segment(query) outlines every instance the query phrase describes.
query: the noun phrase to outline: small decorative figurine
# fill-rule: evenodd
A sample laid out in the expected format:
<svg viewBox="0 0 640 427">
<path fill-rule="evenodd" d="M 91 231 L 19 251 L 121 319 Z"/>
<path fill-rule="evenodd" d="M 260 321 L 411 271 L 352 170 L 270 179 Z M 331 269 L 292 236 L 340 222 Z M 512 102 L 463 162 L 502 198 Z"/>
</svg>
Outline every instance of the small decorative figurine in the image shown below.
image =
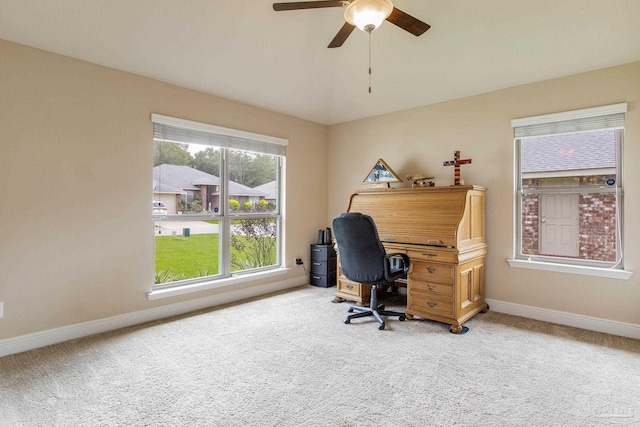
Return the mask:
<svg viewBox="0 0 640 427">
<path fill-rule="evenodd" d="M 412 187 L 431 187 L 435 186 L 435 183 L 431 180 L 435 178 L 432 176 L 428 176 L 425 174 L 420 173 L 412 176 L 407 176 L 407 180 L 412 182 Z"/>
<path fill-rule="evenodd" d="M 472 159 L 463 159 L 465 160 L 460 159 L 460 151 L 454 151 L 454 160 L 450 161 L 444 161 L 442 166 L 454 166 L 454 185 L 461 185 L 460 172 L 460 165 L 466 164 L 470 164 L 472 161 Z"/>
</svg>

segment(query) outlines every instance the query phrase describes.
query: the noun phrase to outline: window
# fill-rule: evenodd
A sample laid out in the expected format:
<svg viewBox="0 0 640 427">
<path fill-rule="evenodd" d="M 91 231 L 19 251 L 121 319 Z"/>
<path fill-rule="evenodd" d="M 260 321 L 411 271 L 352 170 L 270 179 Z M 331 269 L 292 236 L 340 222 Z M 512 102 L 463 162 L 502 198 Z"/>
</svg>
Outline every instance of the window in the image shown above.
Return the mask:
<svg viewBox="0 0 640 427">
<path fill-rule="evenodd" d="M 622 183 L 621 165 L 626 103 L 609 106 L 513 120 L 516 154 L 516 233 L 515 258 L 521 260 L 577 266 L 623 269 L 622 220 Z"/>
<path fill-rule="evenodd" d="M 155 250 L 155 283 L 154 290 L 213 281 L 238 275 L 276 269 L 282 266 L 282 237 L 283 233 L 281 193 L 285 154 L 287 140 L 153 114 L 152 118 L 154 134 L 153 207 Z"/>
</svg>

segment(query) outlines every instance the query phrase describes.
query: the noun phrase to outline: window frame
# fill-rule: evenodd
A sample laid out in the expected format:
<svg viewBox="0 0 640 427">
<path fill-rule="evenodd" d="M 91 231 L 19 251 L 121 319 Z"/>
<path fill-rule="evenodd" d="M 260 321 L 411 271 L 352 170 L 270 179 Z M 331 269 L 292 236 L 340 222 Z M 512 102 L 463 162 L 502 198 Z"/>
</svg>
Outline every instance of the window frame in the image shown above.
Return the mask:
<svg viewBox="0 0 640 427">
<path fill-rule="evenodd" d="M 286 271 L 284 264 L 285 240 L 284 207 L 284 186 L 286 159 L 286 148 L 288 140 L 281 138 L 264 135 L 166 116 L 153 113 L 151 118 L 154 128 L 154 143 L 158 140 L 176 143 L 192 143 L 210 146 L 220 150 L 220 194 L 218 211 L 205 214 L 189 214 L 189 219 L 200 220 L 219 220 L 219 255 L 218 274 L 187 279 L 153 285 L 148 297 L 152 299 L 205 289 L 209 289 L 266 277 L 282 274 Z M 272 212 L 231 212 L 228 201 L 229 197 L 229 163 L 231 159 L 230 150 L 246 151 L 259 154 L 276 156 L 276 209 Z M 231 251 L 231 224 L 235 219 L 254 219 L 268 218 L 274 220 L 276 229 L 276 259 L 274 265 L 237 271 L 232 271 L 231 260 L 228 255 Z M 163 217 L 167 220 L 185 220 L 185 216 L 176 214 Z M 157 216 L 153 216 L 151 220 L 155 223 Z M 155 248 L 154 250 L 154 273 L 155 271 Z"/>
<path fill-rule="evenodd" d="M 511 120 L 514 132 L 514 242 L 512 259 L 507 260 L 512 267 L 524 268 L 628 279 L 631 273 L 624 270 L 623 219 L 623 184 L 622 180 L 624 121 L 624 114 L 627 110 L 627 103 L 611 105 Z M 548 194 L 579 194 L 585 192 L 594 194 L 603 193 L 616 193 L 616 262 L 588 260 L 558 256 L 523 254 L 523 196 L 533 194 L 541 195 Z M 548 188 L 524 189 L 522 167 L 522 140 L 528 137 L 607 129 L 615 129 L 619 134 L 617 152 L 616 182 L 615 187 L 559 188 Z M 603 118 L 615 117 L 614 122 Z M 600 119 L 604 119 L 605 126 Z"/>
</svg>

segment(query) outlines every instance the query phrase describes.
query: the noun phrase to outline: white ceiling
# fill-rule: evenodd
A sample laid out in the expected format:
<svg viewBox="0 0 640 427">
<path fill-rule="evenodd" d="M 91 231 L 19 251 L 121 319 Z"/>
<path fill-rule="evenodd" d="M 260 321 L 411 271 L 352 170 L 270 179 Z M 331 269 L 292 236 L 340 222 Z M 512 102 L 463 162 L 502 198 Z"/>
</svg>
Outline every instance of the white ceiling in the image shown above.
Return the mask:
<svg viewBox="0 0 640 427">
<path fill-rule="evenodd" d="M 191 88 L 324 124 L 333 124 L 487 92 L 498 89 L 640 60 L 640 0 L 394 0 L 394 6 L 430 24 L 432 28 L 421 36 L 416 37 L 387 22 L 372 33 L 372 93 L 368 94 L 368 35 L 356 29 L 341 48 L 330 49 L 326 47 L 343 24 L 343 8 L 332 8 L 277 12 L 272 10 L 272 0 L 0 0 L 0 38 L 20 43 Z"/>
</svg>

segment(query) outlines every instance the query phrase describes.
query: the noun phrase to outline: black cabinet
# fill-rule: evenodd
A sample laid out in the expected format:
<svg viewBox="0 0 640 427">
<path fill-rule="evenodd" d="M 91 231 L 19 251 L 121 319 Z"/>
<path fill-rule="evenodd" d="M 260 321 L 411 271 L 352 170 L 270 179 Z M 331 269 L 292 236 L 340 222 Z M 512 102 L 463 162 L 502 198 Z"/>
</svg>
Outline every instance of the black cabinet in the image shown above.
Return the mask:
<svg viewBox="0 0 640 427">
<path fill-rule="evenodd" d="M 336 252 L 333 245 L 327 245 L 311 244 L 310 263 L 311 263 L 310 282 L 311 285 L 322 287 L 330 287 L 336 285 L 336 273 L 337 259 Z"/>
</svg>

